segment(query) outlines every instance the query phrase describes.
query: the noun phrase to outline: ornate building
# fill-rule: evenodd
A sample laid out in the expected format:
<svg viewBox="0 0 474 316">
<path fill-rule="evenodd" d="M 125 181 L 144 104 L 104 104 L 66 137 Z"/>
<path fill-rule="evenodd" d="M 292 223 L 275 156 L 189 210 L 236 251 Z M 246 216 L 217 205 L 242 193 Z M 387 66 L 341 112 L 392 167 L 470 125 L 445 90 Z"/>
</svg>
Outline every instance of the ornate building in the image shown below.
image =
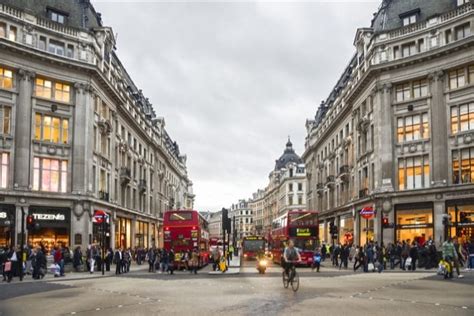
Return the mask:
<svg viewBox="0 0 474 316">
<path fill-rule="evenodd" d="M 192 184 L 187 175 L 186 158 L 166 131 L 164 118 L 157 117 L 151 103 L 135 85 L 117 56 L 115 47 L 116 39 L 111 28 L 103 25 L 100 17 L 88 0 L 61 1 L 43 0 L 32 1 L 12 0 L 0 0 L 0 105 L 1 123 L 0 154 L 2 158 L 0 193 L 0 245 L 18 243 L 23 208 L 25 215 L 33 215 L 40 227 L 28 233 L 28 243 L 44 243 L 48 248 L 57 244 L 86 246 L 99 240 L 98 225 L 93 225 L 95 211 L 103 211 L 109 216 L 111 225 L 107 232 L 107 243 L 112 247 L 147 247 L 159 243 L 162 213 L 169 208 L 193 208 Z"/>
<path fill-rule="evenodd" d="M 306 209 L 306 203 L 305 199 L 306 193 L 306 178 L 305 167 L 301 158 L 295 153 L 292 143 L 288 140 L 284 152 L 280 158 L 276 160 L 274 169 L 269 176 L 269 183 L 264 190 L 259 190 L 253 194 L 253 198 L 248 202 L 253 215 L 255 224 L 253 228 L 256 234 L 267 236 L 271 232 L 273 220 L 285 214 L 290 210 L 299 209 Z"/>
<path fill-rule="evenodd" d="M 320 210 L 320 239 L 329 243 L 329 223 L 333 221 L 339 230 L 338 241 L 364 244 L 370 240 L 389 242 L 408 239 L 422 241 L 432 238 L 439 243 L 449 234 L 466 238 L 473 235 L 474 225 L 474 120 L 474 5 L 466 0 L 412 1 L 384 0 L 374 17 L 370 27 L 358 29 L 354 38 L 355 53 L 327 99 L 322 102 L 314 118 L 307 121 L 306 149 L 303 155 L 306 164 L 308 185 L 307 202 L 310 209 Z M 451 215 L 452 227 L 443 226 L 443 217 Z M 381 227 L 384 216 L 393 227 Z"/>
<path fill-rule="evenodd" d="M 252 211 L 247 200 L 239 200 L 238 203 L 233 204 L 230 208 L 229 217 L 232 221 L 232 230 L 233 234 L 235 233 L 236 241 L 240 240 L 246 236 L 252 235 L 253 231 L 254 231 L 253 226 L 254 226 L 253 217 Z"/>
</svg>

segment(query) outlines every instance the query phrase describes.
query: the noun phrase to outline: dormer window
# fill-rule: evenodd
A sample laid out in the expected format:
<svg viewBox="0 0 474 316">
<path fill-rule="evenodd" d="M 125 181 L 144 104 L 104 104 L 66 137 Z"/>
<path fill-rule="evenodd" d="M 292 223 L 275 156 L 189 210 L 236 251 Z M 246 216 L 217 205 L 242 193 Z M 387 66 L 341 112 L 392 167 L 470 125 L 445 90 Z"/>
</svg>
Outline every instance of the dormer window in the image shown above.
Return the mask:
<svg viewBox="0 0 474 316">
<path fill-rule="evenodd" d="M 405 26 L 416 23 L 416 17 L 418 16 L 414 15 L 412 15 L 410 16 L 404 17 L 403 20 L 403 26 Z"/>
<path fill-rule="evenodd" d="M 67 15 L 67 13 L 61 12 L 53 9 L 49 9 L 47 10 L 48 14 L 48 17 L 53 21 L 61 24 L 65 24 Z"/>
<path fill-rule="evenodd" d="M 399 16 L 402 21 L 403 26 L 405 26 L 413 24 L 417 22 L 420 12 L 419 8 L 405 13 L 399 15 Z"/>
<path fill-rule="evenodd" d="M 468 0 L 457 0 L 457 5 L 460 6 L 461 6 L 468 3 L 470 1 Z"/>
</svg>

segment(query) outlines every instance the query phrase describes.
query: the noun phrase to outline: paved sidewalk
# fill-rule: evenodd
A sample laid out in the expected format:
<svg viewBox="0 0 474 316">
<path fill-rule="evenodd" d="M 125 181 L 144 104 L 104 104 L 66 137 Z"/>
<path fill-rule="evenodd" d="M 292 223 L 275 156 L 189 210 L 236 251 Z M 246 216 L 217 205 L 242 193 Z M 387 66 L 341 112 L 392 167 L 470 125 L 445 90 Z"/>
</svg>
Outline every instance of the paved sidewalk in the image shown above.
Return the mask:
<svg viewBox="0 0 474 316">
<path fill-rule="evenodd" d="M 107 270 L 103 276 L 101 271 L 97 271 L 92 274 L 89 272 L 73 272 L 65 273 L 65 277 L 54 277 L 54 275 L 49 268 L 44 278 L 39 280 L 32 279 L 32 275 L 25 275 L 22 282 L 18 277 L 14 277 L 10 283 L 0 281 L 0 286 L 5 285 L 16 283 L 40 282 L 63 281 L 89 279 L 104 277 L 110 277 L 115 276 L 115 265 L 111 265 L 111 271 L 107 272 Z M 148 264 L 136 265 L 138 264 L 132 264 L 130 268 L 130 273 L 137 272 L 148 271 Z M 126 276 L 128 274 L 121 274 Z"/>
</svg>

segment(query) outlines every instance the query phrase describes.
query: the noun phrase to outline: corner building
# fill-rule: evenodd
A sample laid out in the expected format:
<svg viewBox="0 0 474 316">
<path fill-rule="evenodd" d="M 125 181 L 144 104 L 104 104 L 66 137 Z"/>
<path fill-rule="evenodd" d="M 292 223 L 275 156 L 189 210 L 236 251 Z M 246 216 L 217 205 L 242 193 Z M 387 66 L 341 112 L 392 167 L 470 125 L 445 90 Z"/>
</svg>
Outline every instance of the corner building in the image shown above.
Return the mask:
<svg viewBox="0 0 474 316">
<path fill-rule="evenodd" d="M 422 241 L 432 238 L 439 245 L 448 235 L 461 237 L 462 241 L 474 236 L 474 10 L 473 2 L 457 0 L 420 1 L 383 0 L 369 27 L 357 29 L 354 41 L 356 51 L 328 98 L 322 102 L 313 119 L 307 121 L 306 147 L 303 157 L 306 165 L 308 186 L 307 199 L 308 208 L 320 211 L 320 240 L 330 243 L 329 223 L 334 222 L 338 229 L 337 242 L 363 245 L 370 240 L 389 242 L 408 239 Z M 452 227 L 443 226 L 443 217 L 447 214 L 451 215 Z M 395 228 L 382 228 L 382 217 L 386 217 Z M 359 212 L 363 209 L 375 211 L 375 215 L 365 217 Z"/>
<path fill-rule="evenodd" d="M 0 153 L 2 165 L 0 171 L 0 246 L 20 243 L 22 211 L 33 216 L 41 227 L 27 236 L 28 244 L 43 244 L 49 249 L 58 244 L 84 247 L 99 240 L 99 229 L 92 223 L 95 211 L 104 211 L 110 218 L 110 227 L 107 231 L 107 244 L 111 247 L 149 247 L 160 244 L 162 240 L 161 226 L 163 212 L 170 208 L 193 208 L 192 184 L 187 175 L 186 156 L 181 154 L 178 145 L 166 131 L 164 119 L 156 116 L 152 104 L 135 85 L 116 55 L 114 33 L 110 27 L 103 26 L 100 16 L 88 0 L 60 1 L 45 0 L 31 1 L 0 0 Z"/>
</svg>

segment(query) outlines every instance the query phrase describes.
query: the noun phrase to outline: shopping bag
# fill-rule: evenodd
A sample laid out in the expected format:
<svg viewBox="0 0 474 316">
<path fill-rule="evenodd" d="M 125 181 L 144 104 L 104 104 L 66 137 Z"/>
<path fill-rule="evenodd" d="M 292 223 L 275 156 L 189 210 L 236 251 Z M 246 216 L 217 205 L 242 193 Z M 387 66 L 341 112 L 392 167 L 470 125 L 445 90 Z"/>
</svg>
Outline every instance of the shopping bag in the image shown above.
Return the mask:
<svg viewBox="0 0 474 316">
<path fill-rule="evenodd" d="M 10 261 L 6 261 L 8 262 L 5 262 L 4 268 L 4 272 L 10 272 L 12 268 L 12 262 Z"/>
<path fill-rule="evenodd" d="M 373 263 L 369 263 L 368 266 L 368 271 L 372 272 L 375 271 L 375 268 Z"/>
</svg>

